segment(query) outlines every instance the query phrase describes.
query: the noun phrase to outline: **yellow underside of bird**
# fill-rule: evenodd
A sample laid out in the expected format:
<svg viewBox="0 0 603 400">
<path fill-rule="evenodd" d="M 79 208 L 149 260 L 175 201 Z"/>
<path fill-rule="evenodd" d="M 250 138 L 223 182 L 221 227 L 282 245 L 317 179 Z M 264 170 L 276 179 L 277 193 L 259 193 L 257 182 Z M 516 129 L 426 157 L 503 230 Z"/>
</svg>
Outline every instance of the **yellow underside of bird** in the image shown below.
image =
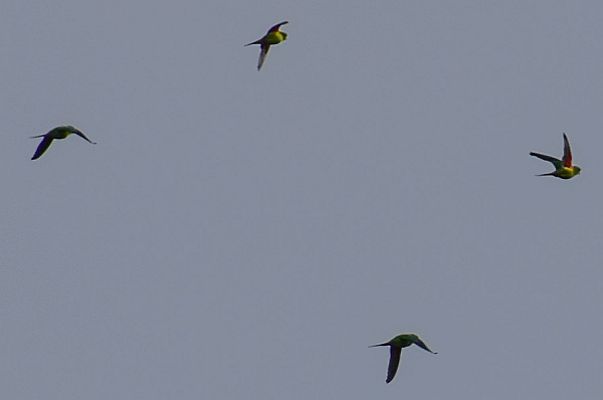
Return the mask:
<svg viewBox="0 0 603 400">
<path fill-rule="evenodd" d="M 265 44 L 272 45 L 278 44 L 285 40 L 286 40 L 287 34 L 283 32 L 279 31 L 275 32 L 272 32 L 266 35 L 264 42 Z"/>
<path fill-rule="evenodd" d="M 579 174 L 580 173 L 580 169 L 575 166 L 571 166 L 573 167 L 563 167 L 559 169 L 554 172 L 555 176 L 557 176 L 564 179 L 569 179 Z"/>
</svg>

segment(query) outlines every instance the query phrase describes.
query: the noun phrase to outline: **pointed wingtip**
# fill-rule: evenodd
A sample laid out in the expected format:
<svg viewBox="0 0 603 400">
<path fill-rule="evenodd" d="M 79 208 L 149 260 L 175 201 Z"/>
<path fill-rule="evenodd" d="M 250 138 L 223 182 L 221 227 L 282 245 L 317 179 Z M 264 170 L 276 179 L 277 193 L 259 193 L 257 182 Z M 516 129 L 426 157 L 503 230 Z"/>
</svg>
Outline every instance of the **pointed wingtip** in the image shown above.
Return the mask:
<svg viewBox="0 0 603 400">
<path fill-rule="evenodd" d="M 278 31 L 281 26 L 289 23 L 290 22 L 286 20 L 281 22 L 280 22 L 277 24 L 272 26 L 268 31 L 269 32 L 273 32 Z"/>
</svg>

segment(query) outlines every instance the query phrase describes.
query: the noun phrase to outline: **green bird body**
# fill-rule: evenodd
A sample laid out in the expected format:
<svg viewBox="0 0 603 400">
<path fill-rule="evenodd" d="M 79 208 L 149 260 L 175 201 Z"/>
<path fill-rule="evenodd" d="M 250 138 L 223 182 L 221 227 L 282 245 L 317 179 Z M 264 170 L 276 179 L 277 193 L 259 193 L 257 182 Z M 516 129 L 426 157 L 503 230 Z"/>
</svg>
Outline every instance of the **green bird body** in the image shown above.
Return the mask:
<svg viewBox="0 0 603 400">
<path fill-rule="evenodd" d="M 414 344 L 431 353 L 438 354 L 428 348 L 426 344 L 415 334 L 402 334 L 395 337 L 388 342 L 370 346 L 368 347 L 390 346 L 390 357 L 386 382 L 387 383 L 391 382 L 394 378 L 398 368 L 402 350 L 403 348 L 408 347 Z"/>
<path fill-rule="evenodd" d="M 269 50 L 270 46 L 278 44 L 286 40 L 288 34 L 279 30 L 281 26 L 288 23 L 288 21 L 284 21 L 275 25 L 269 29 L 265 36 L 253 42 L 249 43 L 244 46 L 247 46 L 256 44 L 260 44 L 260 53 L 258 61 L 257 70 L 260 70 L 264 62 Z"/>
<path fill-rule="evenodd" d="M 554 176 L 563 179 L 569 179 L 581 173 L 581 167 L 572 164 L 572 153 L 568 138 L 565 133 L 563 133 L 564 143 L 564 154 L 562 160 L 546 155 L 534 152 L 530 152 L 530 155 L 552 163 L 556 170 L 550 173 L 536 175 L 539 176 Z"/>
<path fill-rule="evenodd" d="M 54 128 L 47 133 L 43 135 L 32 136 L 31 138 L 43 138 L 43 139 L 38 146 L 32 158 L 30 159 L 34 160 L 38 159 L 48 148 L 54 139 L 63 139 L 67 138 L 70 134 L 75 134 L 81 137 L 87 141 L 92 144 L 97 144 L 91 141 L 79 130 L 72 126 L 60 126 Z"/>
</svg>

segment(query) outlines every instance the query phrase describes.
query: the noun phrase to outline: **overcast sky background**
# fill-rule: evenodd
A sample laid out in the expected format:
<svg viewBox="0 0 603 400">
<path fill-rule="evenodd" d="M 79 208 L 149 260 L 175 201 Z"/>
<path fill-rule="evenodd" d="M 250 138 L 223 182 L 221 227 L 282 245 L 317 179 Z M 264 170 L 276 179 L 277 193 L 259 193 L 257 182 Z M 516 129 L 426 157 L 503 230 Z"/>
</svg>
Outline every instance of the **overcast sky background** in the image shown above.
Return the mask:
<svg viewBox="0 0 603 400">
<path fill-rule="evenodd" d="M 603 148 L 603 4 L 599 1 L 225 1 L 37 1 L 3 0 L 0 12 L 0 102 L 3 205 L 0 209 L 0 391 L 5 399 L 491 399 L 597 399 L 603 392 L 603 282 L 603 166 L 600 159 Z M 438 355 L 413 347 L 404 350 L 397 378 L 386 386 L 387 348 L 367 349 L 402 332 L 417 332 Z M 527 155 L 532 150 L 559 157 L 562 153 L 562 132 L 567 132 L 582 175 L 568 181 L 533 175 L 553 171 L 552 165 Z M 29 161 L 39 141 L 27 138 L 63 124 L 74 124 L 99 145 L 93 146 L 75 136 L 54 143 L 41 159 Z M 242 47 L 285 19 L 288 41 L 272 48 L 261 72 L 256 71 L 258 47 Z"/>
</svg>

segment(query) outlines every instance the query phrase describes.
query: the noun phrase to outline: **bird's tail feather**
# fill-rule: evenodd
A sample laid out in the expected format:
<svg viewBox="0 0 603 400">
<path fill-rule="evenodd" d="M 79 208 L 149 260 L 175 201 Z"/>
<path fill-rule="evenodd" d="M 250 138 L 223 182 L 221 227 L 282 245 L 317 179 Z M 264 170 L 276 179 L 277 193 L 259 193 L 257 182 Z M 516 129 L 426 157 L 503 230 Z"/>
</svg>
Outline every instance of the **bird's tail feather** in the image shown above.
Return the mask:
<svg viewBox="0 0 603 400">
<path fill-rule="evenodd" d="M 387 343 L 377 344 L 369 346 L 369 348 L 376 347 L 385 346 L 389 346 L 390 344 L 389 342 L 385 342 Z"/>
</svg>

